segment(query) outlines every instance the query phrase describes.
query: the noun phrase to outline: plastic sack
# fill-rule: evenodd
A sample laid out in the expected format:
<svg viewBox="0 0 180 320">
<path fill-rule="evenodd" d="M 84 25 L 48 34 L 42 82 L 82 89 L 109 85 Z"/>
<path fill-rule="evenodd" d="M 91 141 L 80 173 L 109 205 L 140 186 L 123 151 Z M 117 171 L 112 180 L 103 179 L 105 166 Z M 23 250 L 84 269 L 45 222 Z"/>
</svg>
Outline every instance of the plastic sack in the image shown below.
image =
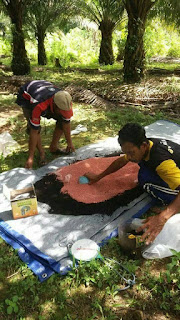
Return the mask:
<svg viewBox="0 0 180 320">
<path fill-rule="evenodd" d="M 81 132 L 87 132 L 87 127 L 83 126 L 84 125 L 79 124 L 75 129 L 71 131 L 71 135 L 76 135 L 80 133 Z"/>
<path fill-rule="evenodd" d="M 5 158 L 8 154 L 9 154 L 15 149 L 19 146 L 18 144 L 12 137 L 8 132 L 2 132 L 4 133 L 0 134 L 0 156 L 2 153 Z"/>
<path fill-rule="evenodd" d="M 153 243 L 147 246 L 143 245 L 141 251 L 142 256 L 146 259 L 150 259 L 163 258 L 168 257 L 173 255 L 171 249 L 178 251 L 180 251 L 180 212 L 170 218 L 166 223 L 161 231 L 153 242 Z M 137 243 L 135 238 L 131 239 L 128 237 L 132 232 L 136 230 L 142 225 L 145 220 L 136 218 L 125 222 L 127 223 L 122 226 L 122 225 L 118 227 L 118 232 L 119 242 L 122 248 L 127 251 L 133 251 L 137 249 Z"/>
<path fill-rule="evenodd" d="M 142 252 L 142 256 L 147 259 L 165 258 L 166 257 L 172 256 L 173 254 L 171 250 L 172 249 L 178 252 L 180 251 L 180 213 L 173 215 L 168 221 L 167 221 L 162 230 L 158 235 L 154 241 L 153 243 L 148 246 L 146 246 Z"/>
</svg>

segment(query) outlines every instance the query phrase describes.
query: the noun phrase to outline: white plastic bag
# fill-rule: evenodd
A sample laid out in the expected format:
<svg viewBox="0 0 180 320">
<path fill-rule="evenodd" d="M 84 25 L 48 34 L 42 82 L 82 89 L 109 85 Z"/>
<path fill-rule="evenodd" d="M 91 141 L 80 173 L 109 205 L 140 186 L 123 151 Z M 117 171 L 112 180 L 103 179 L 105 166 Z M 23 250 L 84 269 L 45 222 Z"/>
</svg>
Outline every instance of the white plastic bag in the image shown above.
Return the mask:
<svg viewBox="0 0 180 320">
<path fill-rule="evenodd" d="M 76 135 L 80 133 L 81 132 L 87 132 L 87 127 L 83 126 L 84 125 L 79 124 L 75 129 L 71 131 L 71 135 Z"/>
<path fill-rule="evenodd" d="M 152 244 L 146 246 L 142 245 L 142 256 L 146 259 L 150 259 L 163 258 L 168 257 L 173 255 L 171 249 L 180 252 L 180 212 L 170 218 L 166 223 L 161 231 L 155 239 Z M 118 231 L 119 236 L 119 240 L 121 247 L 128 251 L 129 250 L 135 250 L 136 246 L 136 239 L 130 240 L 127 235 L 133 231 L 131 230 L 136 230 L 142 225 L 145 220 L 141 219 L 135 218 L 124 226 L 119 226 Z"/>
<path fill-rule="evenodd" d="M 152 244 L 144 248 L 143 253 L 142 251 L 142 256 L 147 259 L 163 258 L 168 257 L 173 255 L 171 249 L 173 249 L 179 252 L 180 250 L 180 213 L 173 215 L 168 221 L 167 221 L 162 230 L 158 235 Z"/>
<path fill-rule="evenodd" d="M 4 133 L 0 134 L 0 156 L 2 153 L 5 158 L 8 154 L 9 154 L 15 149 L 19 146 L 18 144 L 12 137 L 8 132 L 2 132 Z"/>
</svg>

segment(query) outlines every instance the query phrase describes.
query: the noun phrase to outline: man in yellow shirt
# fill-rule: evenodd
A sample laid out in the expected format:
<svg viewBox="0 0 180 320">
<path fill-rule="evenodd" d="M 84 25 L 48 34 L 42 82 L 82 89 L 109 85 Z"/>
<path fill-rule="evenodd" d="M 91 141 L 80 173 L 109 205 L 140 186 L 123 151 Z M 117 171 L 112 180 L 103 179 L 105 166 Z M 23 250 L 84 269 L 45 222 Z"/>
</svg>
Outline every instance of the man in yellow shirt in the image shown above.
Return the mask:
<svg viewBox="0 0 180 320">
<path fill-rule="evenodd" d="M 118 142 L 120 143 L 123 154 L 108 167 L 108 168 L 98 175 L 96 175 L 90 172 L 87 172 L 86 177 L 90 180 L 89 184 L 94 183 L 125 166 L 129 161 L 138 163 L 140 167 L 139 171 L 138 180 L 139 184 L 152 196 L 163 202 L 163 204 L 167 204 L 166 208 L 157 215 L 148 217 L 143 225 L 137 230 L 138 232 L 144 230 L 144 233 L 142 237 L 142 241 L 146 240 L 146 244 L 152 243 L 162 229 L 167 220 L 173 215 L 180 212 L 180 192 L 179 194 L 180 186 L 180 145 L 164 139 L 154 139 L 156 138 L 149 139 L 146 137 L 144 128 L 140 125 L 135 123 L 127 123 L 119 132 Z"/>
</svg>

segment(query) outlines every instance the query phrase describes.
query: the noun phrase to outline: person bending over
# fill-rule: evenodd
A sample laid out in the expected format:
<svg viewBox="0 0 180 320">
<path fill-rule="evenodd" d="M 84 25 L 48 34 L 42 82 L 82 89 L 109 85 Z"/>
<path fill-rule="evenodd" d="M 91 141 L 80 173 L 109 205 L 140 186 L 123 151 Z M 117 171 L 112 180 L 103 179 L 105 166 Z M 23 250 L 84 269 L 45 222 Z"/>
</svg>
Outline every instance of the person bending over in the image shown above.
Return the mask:
<svg viewBox="0 0 180 320">
<path fill-rule="evenodd" d="M 145 129 L 140 125 L 136 123 L 127 123 L 119 132 L 118 141 L 122 149 L 123 154 L 116 160 L 104 171 L 98 175 L 96 175 L 91 172 L 87 172 L 85 176 L 90 180 L 90 184 L 94 183 L 125 166 L 129 161 L 137 163 L 140 167 L 138 175 L 138 182 L 144 189 L 147 192 L 153 197 L 161 201 L 161 203 L 166 204 L 166 207 L 159 214 L 147 218 L 145 222 L 137 231 L 144 231 L 142 237 L 142 241 L 146 240 L 147 245 L 153 241 L 162 229 L 167 220 L 172 216 L 180 211 L 180 145 L 166 139 L 146 138 Z"/>
<path fill-rule="evenodd" d="M 45 153 L 41 141 L 41 137 L 40 133 L 41 129 L 40 122 L 42 116 L 49 119 L 52 118 L 56 120 L 56 124 L 50 146 L 50 152 L 54 154 L 59 155 L 64 153 L 67 154 L 75 150 L 72 141 L 71 137 L 70 120 L 73 115 L 72 104 L 72 98 L 70 94 L 66 91 L 60 89 L 50 82 L 43 80 L 36 80 L 26 83 L 20 87 L 17 97 L 16 103 L 22 107 L 23 113 L 27 121 L 27 132 L 29 135 L 29 149 L 28 158 L 25 164 L 25 168 L 32 169 L 33 165 L 34 155 L 36 147 L 39 151 L 40 157 L 40 165 L 45 165 Z M 64 134 L 67 142 L 67 147 L 65 151 L 59 149 L 58 146 L 59 139 L 61 138 L 62 134 Z"/>
</svg>

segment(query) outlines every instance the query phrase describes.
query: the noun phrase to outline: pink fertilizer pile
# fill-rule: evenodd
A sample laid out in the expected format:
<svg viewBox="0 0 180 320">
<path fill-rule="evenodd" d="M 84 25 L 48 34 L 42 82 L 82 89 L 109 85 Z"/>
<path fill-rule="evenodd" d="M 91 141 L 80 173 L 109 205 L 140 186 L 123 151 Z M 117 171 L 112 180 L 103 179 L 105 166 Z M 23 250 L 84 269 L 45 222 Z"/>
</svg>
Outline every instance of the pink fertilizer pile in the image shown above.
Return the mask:
<svg viewBox="0 0 180 320">
<path fill-rule="evenodd" d="M 105 201 L 119 194 L 123 194 L 127 190 L 131 190 L 137 186 L 137 182 L 139 166 L 134 163 L 129 163 L 118 171 L 105 177 L 96 183 L 90 185 L 88 184 L 80 184 L 78 181 L 79 177 L 83 175 L 88 172 L 92 172 L 98 174 L 105 170 L 112 162 L 119 157 L 108 157 L 106 158 L 92 158 L 78 162 L 69 166 L 64 167 L 60 169 L 55 172 L 57 179 L 63 183 L 63 187 L 61 189 L 61 193 L 67 194 L 72 198 L 79 202 L 82 202 L 88 204 L 93 203 L 97 203 Z"/>
</svg>

